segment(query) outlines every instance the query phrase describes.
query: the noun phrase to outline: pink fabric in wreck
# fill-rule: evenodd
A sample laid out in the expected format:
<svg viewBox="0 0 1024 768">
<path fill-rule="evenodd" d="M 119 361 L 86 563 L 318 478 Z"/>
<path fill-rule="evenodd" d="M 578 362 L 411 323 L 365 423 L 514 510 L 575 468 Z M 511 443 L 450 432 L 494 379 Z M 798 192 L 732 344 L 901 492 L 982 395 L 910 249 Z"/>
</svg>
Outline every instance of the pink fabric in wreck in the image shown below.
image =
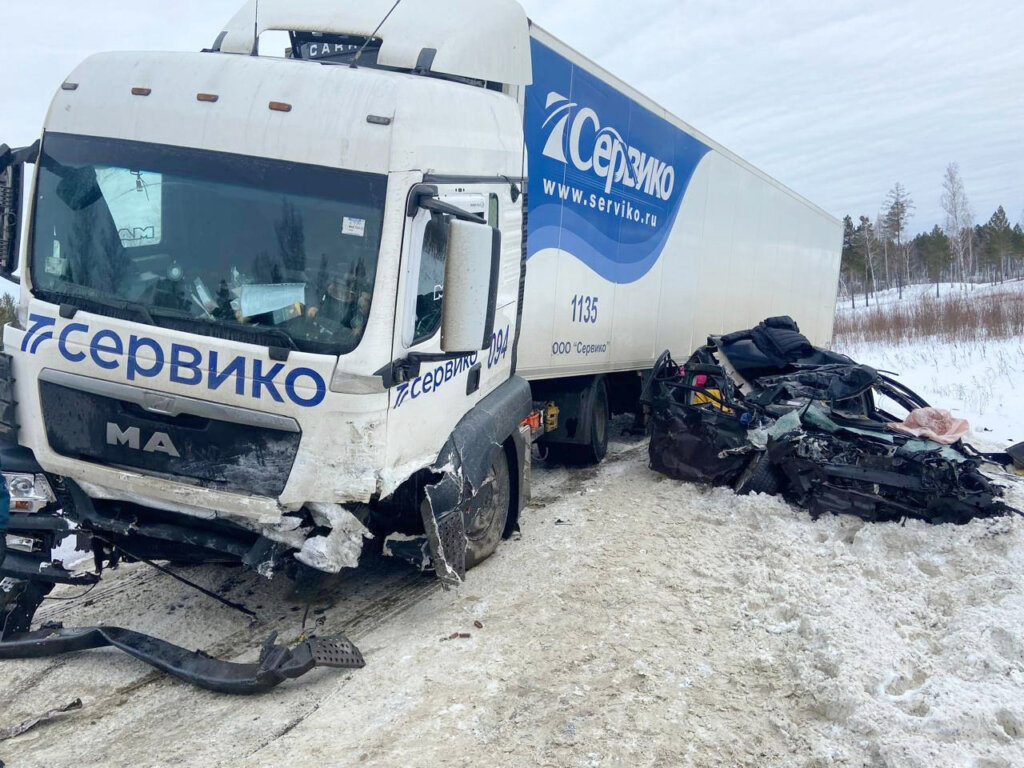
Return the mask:
<svg viewBox="0 0 1024 768">
<path fill-rule="evenodd" d="M 929 439 L 942 444 L 953 445 L 971 430 L 967 420 L 954 417 L 949 411 L 935 408 L 923 408 L 911 412 L 903 423 L 892 423 L 888 425 L 891 429 L 918 437 Z"/>
</svg>

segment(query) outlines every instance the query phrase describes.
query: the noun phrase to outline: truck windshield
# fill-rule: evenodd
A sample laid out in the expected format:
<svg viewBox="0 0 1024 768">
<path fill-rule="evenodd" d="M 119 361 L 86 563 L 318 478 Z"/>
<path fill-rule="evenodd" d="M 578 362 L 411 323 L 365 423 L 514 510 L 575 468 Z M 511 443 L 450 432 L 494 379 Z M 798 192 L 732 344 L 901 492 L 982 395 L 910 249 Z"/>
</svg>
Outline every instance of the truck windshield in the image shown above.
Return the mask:
<svg viewBox="0 0 1024 768">
<path fill-rule="evenodd" d="M 43 300 L 76 306 L 84 310 L 195 333 L 328 354 L 350 353 L 360 342 L 370 309 L 381 235 L 387 178 L 382 175 L 144 143 L 48 133 L 43 145 L 33 226 L 31 275 L 34 292 Z"/>
</svg>

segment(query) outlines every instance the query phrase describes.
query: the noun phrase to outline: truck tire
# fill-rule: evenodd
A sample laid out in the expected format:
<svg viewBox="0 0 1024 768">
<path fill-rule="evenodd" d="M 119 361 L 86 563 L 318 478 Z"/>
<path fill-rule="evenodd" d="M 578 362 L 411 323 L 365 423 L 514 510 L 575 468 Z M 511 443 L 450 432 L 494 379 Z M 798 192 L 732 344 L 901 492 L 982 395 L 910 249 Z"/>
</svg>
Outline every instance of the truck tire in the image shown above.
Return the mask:
<svg viewBox="0 0 1024 768">
<path fill-rule="evenodd" d="M 477 493 L 471 501 L 465 514 L 465 534 L 467 539 L 466 568 L 468 570 L 483 562 L 497 549 L 505 530 L 511 503 L 511 481 L 508 452 L 503 448 L 497 451 L 484 481 Z"/>
<path fill-rule="evenodd" d="M 591 424 L 591 438 L 588 445 L 580 446 L 579 454 L 582 461 L 587 464 L 598 464 L 606 458 L 608 447 L 610 417 L 609 398 L 607 384 L 603 376 L 596 380 L 590 402 L 590 410 L 589 417 Z"/>
<path fill-rule="evenodd" d="M 590 465 L 599 464 L 607 456 L 610 415 L 609 394 L 604 376 L 595 378 L 589 387 L 589 392 L 585 399 L 585 410 L 579 415 L 589 423 L 590 435 L 589 442 L 582 444 L 578 443 L 544 442 L 547 461 L 569 465 Z"/>
</svg>

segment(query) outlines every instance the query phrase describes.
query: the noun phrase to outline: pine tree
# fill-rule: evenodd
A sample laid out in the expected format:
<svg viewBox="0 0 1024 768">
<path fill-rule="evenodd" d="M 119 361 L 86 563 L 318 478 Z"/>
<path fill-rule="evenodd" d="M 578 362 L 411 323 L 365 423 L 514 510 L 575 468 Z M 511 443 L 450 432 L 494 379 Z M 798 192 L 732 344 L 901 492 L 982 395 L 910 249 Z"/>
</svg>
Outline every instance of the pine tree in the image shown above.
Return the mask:
<svg viewBox="0 0 1024 768">
<path fill-rule="evenodd" d="M 982 229 L 982 256 L 986 265 L 997 272 L 997 281 L 1002 282 L 1009 274 L 1008 268 L 1011 257 L 1013 233 L 1003 207 L 999 206 L 986 225 Z"/>
<path fill-rule="evenodd" d="M 841 273 L 846 273 L 852 308 L 856 307 L 855 275 L 859 273 L 861 268 L 861 259 L 856 247 L 856 234 L 851 216 L 845 215 L 843 222 L 844 227 L 841 263 Z"/>
<path fill-rule="evenodd" d="M 929 234 L 920 234 L 914 241 L 919 256 L 927 271 L 929 277 L 935 285 L 937 299 L 939 296 L 939 286 L 943 272 L 950 264 L 952 253 L 949 238 L 937 224 Z"/>
<path fill-rule="evenodd" d="M 870 304 L 870 293 L 876 292 L 873 251 L 875 243 L 875 231 L 870 219 L 862 215 L 860 219 L 860 224 L 855 231 L 855 244 L 863 259 L 864 273 L 864 288 L 866 305 Z"/>
<path fill-rule="evenodd" d="M 897 181 L 888 194 L 886 200 L 887 207 L 884 218 L 886 229 L 896 242 L 897 254 L 902 263 L 897 265 L 897 280 L 900 298 L 902 299 L 903 289 L 903 276 L 905 272 L 906 281 L 910 283 L 910 250 L 906 231 L 909 220 L 915 207 L 912 200 L 901 183 Z M 904 272 L 900 271 L 901 266 Z"/>
<path fill-rule="evenodd" d="M 1011 240 L 1011 255 L 1014 262 L 1014 272 L 1019 280 L 1021 276 L 1022 264 L 1024 261 L 1024 227 L 1019 223 L 1012 229 Z"/>
</svg>

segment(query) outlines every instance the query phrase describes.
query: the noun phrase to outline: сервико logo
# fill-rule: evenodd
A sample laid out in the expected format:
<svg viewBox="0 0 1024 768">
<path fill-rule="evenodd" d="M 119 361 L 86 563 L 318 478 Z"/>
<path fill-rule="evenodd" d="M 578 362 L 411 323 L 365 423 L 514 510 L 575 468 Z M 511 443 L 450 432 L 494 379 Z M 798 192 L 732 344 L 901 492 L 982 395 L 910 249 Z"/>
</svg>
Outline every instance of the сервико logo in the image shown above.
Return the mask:
<svg viewBox="0 0 1024 768">
<path fill-rule="evenodd" d="M 226 384 L 240 397 L 247 393 L 258 401 L 266 395 L 277 403 L 285 403 L 285 397 L 297 406 L 309 408 L 320 405 L 326 397 L 327 385 L 320 373 L 308 367 L 295 367 L 285 372 L 285 364 L 239 355 L 229 358 L 216 350 L 205 350 L 183 343 L 171 343 L 168 350 L 158 339 L 131 334 L 124 338 L 118 331 L 104 328 L 94 332 L 88 323 L 68 322 L 57 332 L 56 318 L 32 313 L 20 350 L 34 356 L 43 342 L 56 341 L 58 353 L 67 361 L 74 364 L 85 362 L 90 358 L 93 364 L 107 371 L 122 370 L 128 382 L 156 378 L 167 372 L 172 383 L 205 388 L 214 392 Z"/>
<path fill-rule="evenodd" d="M 609 195 L 614 184 L 641 191 L 649 196 L 668 201 L 675 187 L 676 174 L 673 166 L 635 147 L 629 146 L 618 131 L 610 127 L 602 127 L 598 114 L 590 108 L 577 109 L 579 104 L 552 90 L 548 95 L 546 105 L 548 115 L 543 124 L 545 128 L 553 123 L 543 151 L 545 156 L 568 165 L 570 163 L 581 172 L 591 172 L 604 181 L 604 192 Z"/>
</svg>

